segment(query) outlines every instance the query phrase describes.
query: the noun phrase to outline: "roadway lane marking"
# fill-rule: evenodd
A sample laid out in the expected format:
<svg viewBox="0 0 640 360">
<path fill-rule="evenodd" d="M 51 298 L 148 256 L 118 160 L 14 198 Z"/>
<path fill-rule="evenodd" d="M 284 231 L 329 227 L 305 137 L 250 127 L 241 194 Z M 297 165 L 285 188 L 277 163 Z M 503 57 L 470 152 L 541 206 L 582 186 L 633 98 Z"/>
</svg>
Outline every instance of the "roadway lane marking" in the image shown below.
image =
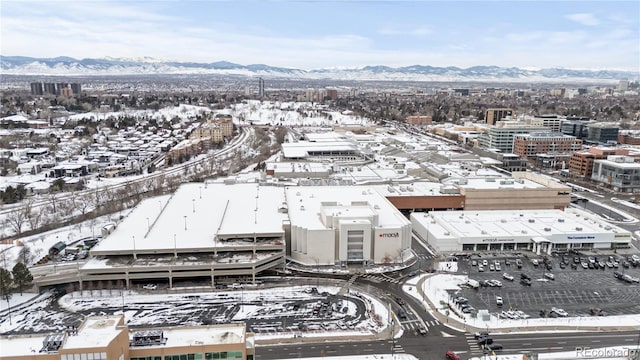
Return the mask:
<svg viewBox="0 0 640 360">
<path fill-rule="evenodd" d="M 567 344 L 567 342 L 558 342 L 558 344 Z"/>
</svg>

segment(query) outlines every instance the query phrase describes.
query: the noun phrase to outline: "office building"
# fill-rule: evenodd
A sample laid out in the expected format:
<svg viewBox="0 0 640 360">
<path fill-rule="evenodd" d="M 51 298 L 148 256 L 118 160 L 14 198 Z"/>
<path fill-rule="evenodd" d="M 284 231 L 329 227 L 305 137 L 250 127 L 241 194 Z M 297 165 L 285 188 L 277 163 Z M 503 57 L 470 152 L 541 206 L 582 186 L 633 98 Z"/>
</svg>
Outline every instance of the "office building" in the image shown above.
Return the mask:
<svg viewBox="0 0 640 360">
<path fill-rule="evenodd" d="M 512 109 L 508 108 L 490 108 L 485 111 L 485 122 L 490 125 L 495 125 L 499 121 L 504 119 L 508 117 L 513 117 L 515 113 Z"/>
<path fill-rule="evenodd" d="M 173 360 L 189 359 L 194 360 L 237 359 L 253 360 L 255 355 L 255 342 L 253 333 L 247 333 L 245 324 L 237 323 L 215 325 L 162 327 L 143 329 L 129 329 L 121 315 L 111 316 L 89 316 L 77 329 L 72 328 L 52 334 L 36 334 L 0 336 L 0 359 L 5 360 Z"/>
<path fill-rule="evenodd" d="M 640 164 L 635 162 L 633 157 L 621 155 L 612 155 L 604 159 L 599 159 L 594 161 L 591 179 L 619 192 L 635 192 L 640 191 Z"/>
<path fill-rule="evenodd" d="M 258 80 L 258 97 L 262 98 L 263 97 L 265 96 L 265 87 L 263 78 L 259 77 Z"/>
<path fill-rule="evenodd" d="M 619 126 L 612 123 L 603 123 L 602 122 L 598 123 L 588 124 L 588 134 L 586 142 L 590 144 L 617 144 L 618 135 L 619 131 Z"/>
<path fill-rule="evenodd" d="M 526 134 L 534 132 L 539 132 L 545 128 L 537 126 L 528 125 L 518 122 L 502 122 L 497 126 L 492 126 L 485 133 L 478 135 L 478 142 L 481 147 L 488 149 L 496 149 L 505 153 L 513 153 L 513 140 L 515 135 L 522 134 Z"/>
<path fill-rule="evenodd" d="M 573 136 L 579 139 L 586 139 L 588 136 L 588 126 L 595 123 L 595 122 L 588 120 L 589 119 L 583 120 L 571 120 L 567 119 L 567 120 L 562 121 L 561 125 L 560 130 L 563 134 Z"/>
<path fill-rule="evenodd" d="M 587 150 L 574 152 L 569 159 L 569 172 L 571 175 L 585 178 L 590 178 L 593 171 L 593 165 L 595 160 L 604 159 L 612 155 L 628 155 L 629 151 L 625 149 L 608 148 L 600 147 L 591 147 Z"/>
</svg>

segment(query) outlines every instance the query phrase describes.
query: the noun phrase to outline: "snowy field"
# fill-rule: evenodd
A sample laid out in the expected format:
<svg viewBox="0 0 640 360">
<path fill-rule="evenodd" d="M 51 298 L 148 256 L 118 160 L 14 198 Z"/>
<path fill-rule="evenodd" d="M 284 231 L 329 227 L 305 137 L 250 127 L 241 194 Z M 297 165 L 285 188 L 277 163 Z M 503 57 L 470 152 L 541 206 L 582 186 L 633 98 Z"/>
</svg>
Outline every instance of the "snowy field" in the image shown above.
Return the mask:
<svg viewBox="0 0 640 360">
<path fill-rule="evenodd" d="M 371 121 L 365 118 L 354 116 L 348 112 L 341 112 L 329 110 L 325 105 L 307 102 L 279 102 L 252 100 L 248 100 L 241 103 L 232 105 L 230 110 L 227 109 L 220 112 L 230 114 L 240 123 L 249 123 L 257 125 L 281 125 L 293 127 L 305 126 L 314 127 L 345 126 L 349 126 L 360 125 L 364 126 L 371 125 Z"/>
</svg>

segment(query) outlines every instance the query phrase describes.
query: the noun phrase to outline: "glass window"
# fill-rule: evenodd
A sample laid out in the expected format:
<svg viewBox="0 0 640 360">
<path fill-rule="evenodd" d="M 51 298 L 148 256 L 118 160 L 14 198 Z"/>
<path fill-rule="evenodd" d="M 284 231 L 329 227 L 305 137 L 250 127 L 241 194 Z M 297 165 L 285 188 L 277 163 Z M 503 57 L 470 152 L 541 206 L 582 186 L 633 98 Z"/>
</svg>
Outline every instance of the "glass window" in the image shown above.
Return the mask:
<svg viewBox="0 0 640 360">
<path fill-rule="evenodd" d="M 80 355 L 81 354 L 73 354 L 74 356 L 74 360 L 81 360 Z"/>
<path fill-rule="evenodd" d="M 188 360 L 187 358 L 187 354 L 183 354 L 179 355 L 179 360 Z"/>
<path fill-rule="evenodd" d="M 80 355 L 80 359 L 83 360 L 87 360 L 87 354 L 85 353 L 81 354 Z"/>
<path fill-rule="evenodd" d="M 196 353 L 194 357 L 194 360 L 203 360 L 203 358 L 202 353 Z"/>
<path fill-rule="evenodd" d="M 187 360 L 195 360 L 195 354 L 187 354 Z"/>
</svg>

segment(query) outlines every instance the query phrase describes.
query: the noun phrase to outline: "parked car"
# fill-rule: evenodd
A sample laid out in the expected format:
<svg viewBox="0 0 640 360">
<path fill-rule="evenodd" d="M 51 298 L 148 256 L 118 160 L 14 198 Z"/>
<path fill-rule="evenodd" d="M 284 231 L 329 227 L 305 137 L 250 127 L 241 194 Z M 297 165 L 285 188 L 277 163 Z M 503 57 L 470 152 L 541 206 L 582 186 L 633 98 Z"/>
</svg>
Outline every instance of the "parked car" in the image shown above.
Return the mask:
<svg viewBox="0 0 640 360">
<path fill-rule="evenodd" d="M 488 260 L 484 259 L 483 261 L 482 259 L 482 264 L 483 266 L 487 266 L 489 265 Z"/>
<path fill-rule="evenodd" d="M 514 281 L 514 277 L 511 275 L 507 273 L 504 273 L 503 276 L 503 278 L 510 281 Z"/>
<path fill-rule="evenodd" d="M 502 287 L 502 283 L 500 281 L 496 280 L 489 280 L 490 286 L 495 287 Z"/>
<path fill-rule="evenodd" d="M 497 306 L 502 306 L 503 304 L 503 298 L 500 296 L 496 296 L 496 302 Z"/>
<path fill-rule="evenodd" d="M 527 286 L 531 286 L 531 280 L 526 278 L 522 278 L 520 282 L 523 285 Z"/>
<path fill-rule="evenodd" d="M 149 283 L 150 284 L 146 284 L 142 286 L 144 288 L 142 289 L 151 290 L 156 290 L 157 288 L 157 284 Z"/>
<path fill-rule="evenodd" d="M 539 260 L 537 259 L 532 259 L 531 261 L 533 265 L 533 266 L 537 267 L 539 264 Z"/>
<path fill-rule="evenodd" d="M 544 273 L 544 277 L 550 280 L 555 280 L 555 278 L 554 274 L 550 273 Z"/>
<path fill-rule="evenodd" d="M 531 277 L 525 273 L 521 273 L 520 277 L 522 278 L 520 279 L 526 279 L 531 280 Z"/>
<path fill-rule="evenodd" d="M 614 277 L 618 279 L 621 279 L 623 275 L 622 273 L 618 271 L 614 271 L 613 274 Z"/>
<path fill-rule="evenodd" d="M 568 313 L 564 310 L 560 308 L 555 308 L 555 307 L 551 309 L 551 313 L 554 313 L 561 317 L 567 317 L 568 315 Z"/>
<path fill-rule="evenodd" d="M 581 262 L 581 265 L 583 269 L 588 269 L 589 266 L 587 262 Z"/>
<path fill-rule="evenodd" d="M 598 308 L 591 308 L 590 310 L 590 314 L 593 316 L 604 316 L 606 315 L 604 311 L 602 309 Z"/>
<path fill-rule="evenodd" d="M 480 265 L 479 267 L 478 265 L 478 270 L 479 272 L 483 272 L 485 271 L 484 266 Z"/>
<path fill-rule="evenodd" d="M 496 270 L 494 265 L 492 264 L 490 264 L 489 267 L 490 271 L 494 271 Z"/>
</svg>

